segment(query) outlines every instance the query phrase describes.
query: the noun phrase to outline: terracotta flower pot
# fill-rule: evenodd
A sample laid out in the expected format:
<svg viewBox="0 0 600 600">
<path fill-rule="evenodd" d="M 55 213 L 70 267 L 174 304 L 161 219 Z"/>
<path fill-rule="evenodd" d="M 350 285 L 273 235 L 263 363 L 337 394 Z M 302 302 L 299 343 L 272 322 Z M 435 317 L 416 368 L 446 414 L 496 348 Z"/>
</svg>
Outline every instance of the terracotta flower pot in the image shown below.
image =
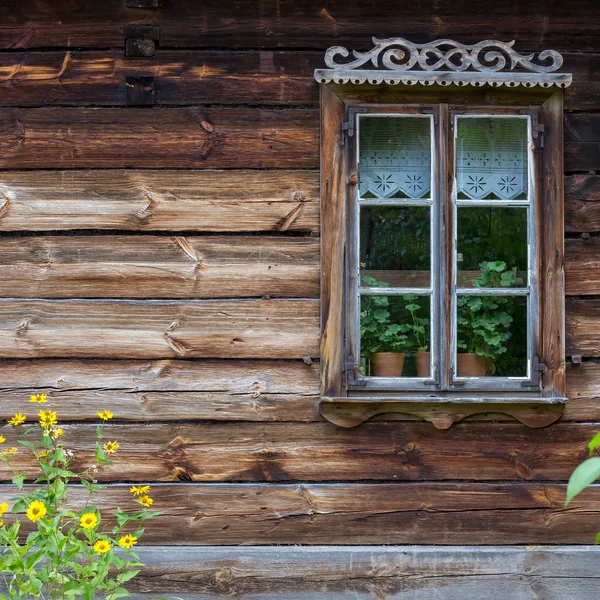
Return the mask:
<svg viewBox="0 0 600 600">
<path fill-rule="evenodd" d="M 493 363 L 490 359 L 478 355 L 474 353 L 457 353 L 457 375 L 460 377 L 482 377 L 488 375 L 493 375 L 495 371 L 495 367 Z"/>
<path fill-rule="evenodd" d="M 417 377 L 427 378 L 430 377 L 430 352 L 420 351 L 414 354 L 415 361 L 416 365 L 416 369 Z"/>
<path fill-rule="evenodd" d="M 401 377 L 405 358 L 405 353 L 387 352 L 374 353 L 371 359 L 373 368 L 373 375 L 379 377 Z"/>
</svg>

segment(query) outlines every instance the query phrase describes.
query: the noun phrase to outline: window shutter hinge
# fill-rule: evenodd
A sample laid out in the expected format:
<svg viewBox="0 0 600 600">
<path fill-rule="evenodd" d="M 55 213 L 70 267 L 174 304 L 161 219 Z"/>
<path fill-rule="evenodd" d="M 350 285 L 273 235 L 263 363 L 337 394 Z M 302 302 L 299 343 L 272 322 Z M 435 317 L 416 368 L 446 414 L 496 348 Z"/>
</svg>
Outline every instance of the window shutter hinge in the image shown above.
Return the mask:
<svg viewBox="0 0 600 600">
<path fill-rule="evenodd" d="M 355 127 L 355 117 L 357 113 L 366 113 L 369 111 L 365 108 L 359 107 L 350 107 L 348 110 L 348 120 L 342 123 L 342 133 L 346 133 L 350 137 L 354 137 Z"/>
<path fill-rule="evenodd" d="M 356 363 L 353 356 L 348 356 L 344 364 L 344 373 L 346 374 L 348 383 L 350 385 L 366 385 L 366 382 L 362 381 L 359 381 L 360 365 Z"/>
<path fill-rule="evenodd" d="M 539 360 L 537 356 L 535 356 L 533 360 L 533 367 L 534 371 L 538 372 L 543 373 L 547 371 L 547 366 L 545 363 L 539 362 Z"/>
<path fill-rule="evenodd" d="M 539 115 L 537 110 L 520 110 L 519 113 L 522 114 L 527 114 L 531 115 L 532 127 L 532 133 L 534 140 L 539 140 L 540 148 L 544 148 L 544 138 L 545 128 L 544 124 L 539 122 Z"/>
</svg>

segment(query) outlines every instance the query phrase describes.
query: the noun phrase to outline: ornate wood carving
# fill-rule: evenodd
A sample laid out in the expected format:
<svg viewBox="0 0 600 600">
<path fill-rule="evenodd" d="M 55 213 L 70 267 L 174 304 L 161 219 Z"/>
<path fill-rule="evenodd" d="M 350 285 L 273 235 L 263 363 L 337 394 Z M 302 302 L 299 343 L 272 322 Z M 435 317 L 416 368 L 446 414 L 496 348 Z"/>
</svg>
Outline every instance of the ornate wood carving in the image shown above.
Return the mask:
<svg viewBox="0 0 600 600">
<path fill-rule="evenodd" d="M 572 75 L 555 73 L 563 64 L 562 55 L 553 50 L 545 50 L 539 53 L 520 54 L 513 49 L 514 40 L 508 43 L 496 40 L 485 40 L 473 45 L 467 45 L 448 39 L 442 39 L 423 44 L 415 44 L 403 38 L 374 39 L 374 47 L 367 52 L 351 51 L 341 46 L 333 46 L 326 51 L 325 62 L 328 69 L 315 69 L 315 79 L 322 83 L 373 83 L 404 84 L 479 85 L 536 86 L 549 87 L 553 85 L 564 87 L 570 86 Z M 365 69 L 365 64 L 373 67 Z"/>
</svg>

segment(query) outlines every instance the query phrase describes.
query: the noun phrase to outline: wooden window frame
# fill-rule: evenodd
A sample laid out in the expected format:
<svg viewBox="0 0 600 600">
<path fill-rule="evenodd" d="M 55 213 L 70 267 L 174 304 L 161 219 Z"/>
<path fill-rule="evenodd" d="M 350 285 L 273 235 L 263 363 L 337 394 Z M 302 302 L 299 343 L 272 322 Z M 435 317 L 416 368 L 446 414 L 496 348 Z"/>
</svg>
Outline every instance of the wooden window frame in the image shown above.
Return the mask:
<svg viewBox="0 0 600 600">
<path fill-rule="evenodd" d="M 353 426 L 379 413 L 400 412 L 421 416 L 440 427 L 446 427 L 470 414 L 485 412 L 506 413 L 531 426 L 544 426 L 558 419 L 563 412 L 566 399 L 564 329 L 564 296 L 563 119 L 563 93 L 561 89 L 496 88 L 489 85 L 468 89 L 456 86 L 413 86 L 378 84 L 362 85 L 321 83 L 321 186 L 322 262 L 321 413 L 329 420 L 343 426 Z M 529 115 L 532 134 L 536 138 L 537 170 L 533 175 L 537 189 L 536 237 L 538 241 L 537 266 L 539 292 L 536 304 L 539 317 L 539 345 L 534 355 L 539 358 L 534 375 L 540 379 L 539 389 L 511 390 L 487 389 L 445 385 L 446 391 L 362 389 L 354 384 L 357 368 L 354 360 L 349 360 L 347 335 L 350 235 L 351 220 L 351 190 L 359 183 L 353 156 L 356 115 L 367 107 L 373 110 L 433 110 L 438 132 L 449 131 L 452 115 L 477 112 L 487 114 L 500 112 Z M 447 207 L 452 187 L 453 149 L 446 135 L 438 135 L 435 146 L 438 150 L 434 163 L 439 182 L 439 195 Z M 452 283 L 449 277 L 439 282 L 448 304 L 452 298 Z M 451 340 L 446 338 L 446 351 L 440 355 L 448 358 Z M 441 226 L 450 227 L 447 211 Z M 452 273 L 453 265 L 447 265 L 446 272 Z M 442 364 L 441 373 L 448 373 L 448 369 Z M 445 252 L 450 261 L 453 253 Z"/>
</svg>

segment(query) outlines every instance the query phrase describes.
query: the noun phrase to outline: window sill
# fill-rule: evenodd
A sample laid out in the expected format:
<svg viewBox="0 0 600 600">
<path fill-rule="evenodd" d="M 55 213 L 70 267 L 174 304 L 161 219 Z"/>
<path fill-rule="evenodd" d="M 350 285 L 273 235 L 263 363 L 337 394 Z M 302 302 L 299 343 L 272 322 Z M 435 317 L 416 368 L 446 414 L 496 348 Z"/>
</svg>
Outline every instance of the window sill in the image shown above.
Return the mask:
<svg viewBox="0 0 600 600">
<path fill-rule="evenodd" d="M 352 428 L 377 415 L 389 413 L 401 413 L 416 416 L 429 422 L 439 429 L 447 429 L 453 424 L 469 416 L 486 413 L 499 413 L 509 415 L 529 427 L 536 428 L 548 426 L 562 416 L 567 398 L 562 396 L 547 398 L 536 396 L 509 396 L 465 395 L 441 396 L 430 394 L 426 396 L 418 395 L 406 397 L 373 395 L 369 396 L 333 397 L 321 397 L 320 413 L 327 420 L 341 427 Z"/>
</svg>

